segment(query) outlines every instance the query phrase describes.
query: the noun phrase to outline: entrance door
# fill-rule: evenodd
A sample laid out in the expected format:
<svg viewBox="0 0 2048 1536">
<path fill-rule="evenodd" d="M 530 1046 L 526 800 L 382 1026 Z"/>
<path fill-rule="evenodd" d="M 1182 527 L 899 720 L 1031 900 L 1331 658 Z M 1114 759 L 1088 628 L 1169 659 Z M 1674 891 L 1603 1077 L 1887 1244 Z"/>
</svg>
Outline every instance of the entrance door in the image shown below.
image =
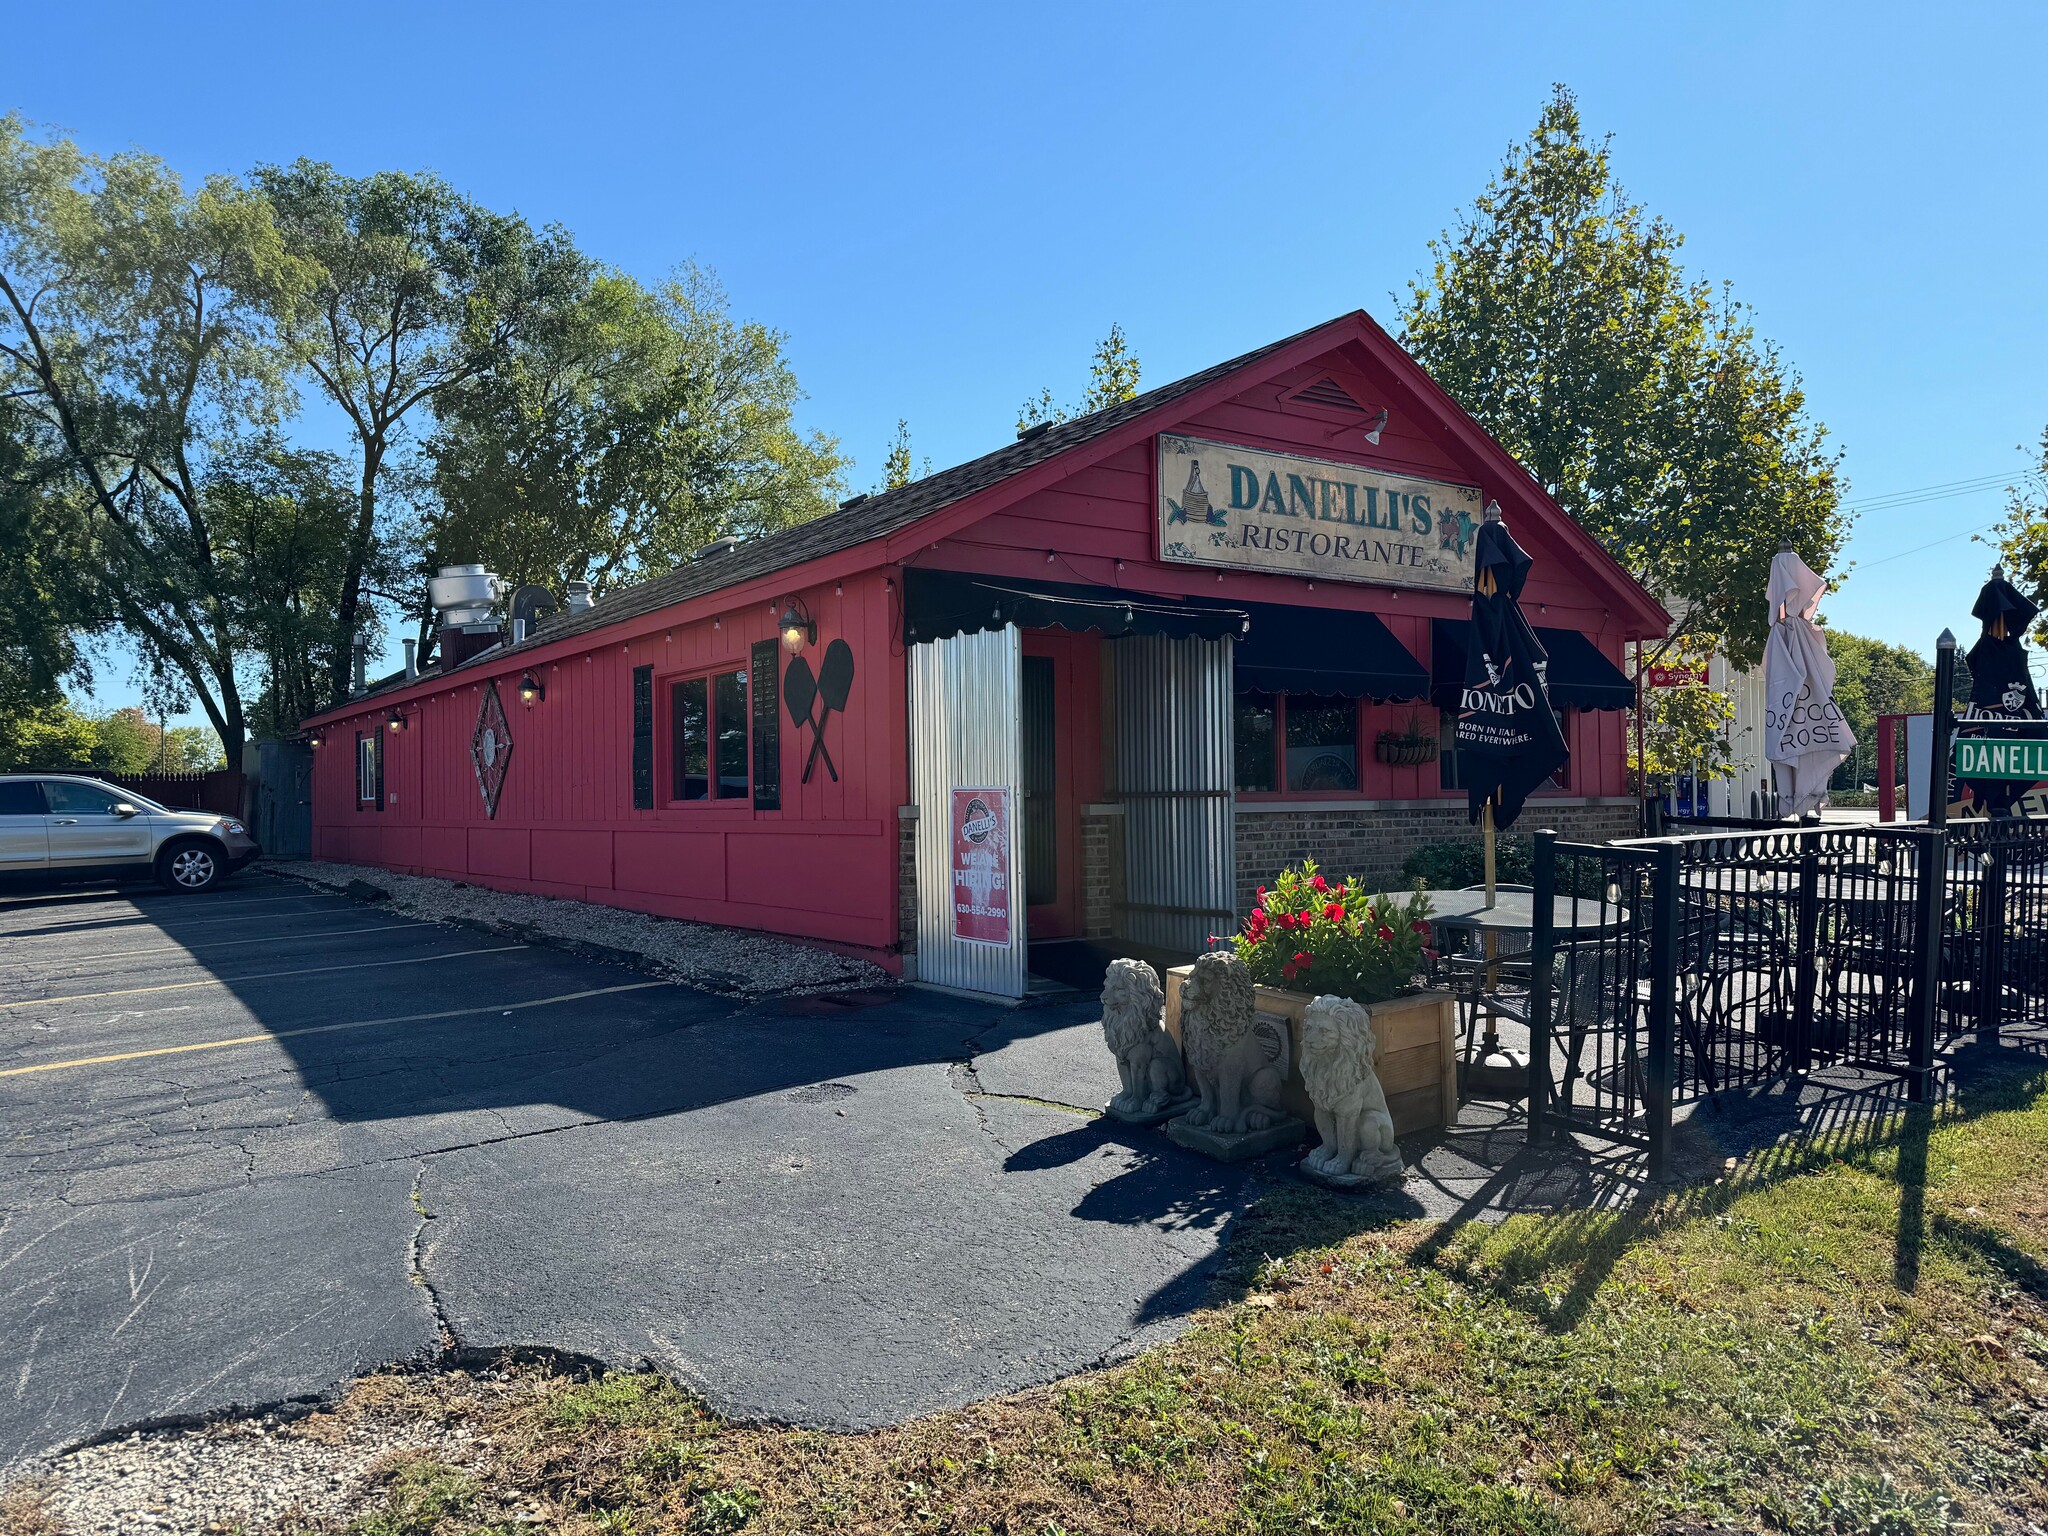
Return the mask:
<svg viewBox="0 0 2048 1536">
<path fill-rule="evenodd" d="M 1022 997 L 1026 990 L 1027 924 L 1020 881 L 1021 843 L 1015 828 L 1021 799 L 1021 642 L 1016 626 L 961 635 L 909 647 L 909 692 L 912 801 L 917 808 L 918 977 L 922 981 L 1005 997 Z"/>
<path fill-rule="evenodd" d="M 1126 890 L 1124 937 L 1134 943 L 1188 954 L 1203 951 L 1211 934 L 1228 933 L 1235 921 L 1232 641 L 1133 636 L 1110 642 L 1116 677 L 1117 798 L 1124 804 Z"/>
</svg>

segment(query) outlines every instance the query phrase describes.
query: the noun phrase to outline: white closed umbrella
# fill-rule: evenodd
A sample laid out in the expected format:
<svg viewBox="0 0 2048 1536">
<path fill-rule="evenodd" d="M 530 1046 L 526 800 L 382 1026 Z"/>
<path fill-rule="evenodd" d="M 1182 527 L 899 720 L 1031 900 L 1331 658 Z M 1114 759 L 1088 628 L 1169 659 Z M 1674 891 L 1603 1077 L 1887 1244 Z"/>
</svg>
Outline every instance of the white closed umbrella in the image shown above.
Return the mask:
<svg viewBox="0 0 2048 1536">
<path fill-rule="evenodd" d="M 1765 755 L 1772 765 L 1783 814 L 1803 815 L 1820 807 L 1831 775 L 1856 744 L 1832 696 L 1837 672 L 1815 620 L 1825 583 L 1789 548 L 1773 557 L 1768 587 L 1771 627 L 1765 655 L 1766 726 Z"/>
</svg>

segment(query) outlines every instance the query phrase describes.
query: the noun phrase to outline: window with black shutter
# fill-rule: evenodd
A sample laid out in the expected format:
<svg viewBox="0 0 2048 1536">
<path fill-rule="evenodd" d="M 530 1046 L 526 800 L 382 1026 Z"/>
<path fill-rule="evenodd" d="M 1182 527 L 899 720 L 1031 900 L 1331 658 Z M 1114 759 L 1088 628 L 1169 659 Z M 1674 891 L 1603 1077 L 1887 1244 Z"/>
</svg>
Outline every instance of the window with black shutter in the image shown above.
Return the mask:
<svg viewBox="0 0 2048 1536">
<path fill-rule="evenodd" d="M 652 664 L 633 668 L 632 677 L 633 699 L 632 736 L 632 802 L 635 809 L 652 809 L 654 804 L 654 701 Z"/>
</svg>

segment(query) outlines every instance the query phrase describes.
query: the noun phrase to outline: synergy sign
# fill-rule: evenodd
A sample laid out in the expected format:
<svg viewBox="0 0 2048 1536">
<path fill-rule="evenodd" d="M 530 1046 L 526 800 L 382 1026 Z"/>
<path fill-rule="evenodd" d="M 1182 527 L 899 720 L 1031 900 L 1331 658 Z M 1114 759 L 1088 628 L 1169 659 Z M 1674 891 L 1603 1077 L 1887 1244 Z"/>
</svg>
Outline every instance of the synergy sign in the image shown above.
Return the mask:
<svg viewBox="0 0 2048 1536">
<path fill-rule="evenodd" d="M 1158 441 L 1159 550 L 1162 561 L 1464 592 L 1474 581 L 1473 547 L 1484 508 L 1478 488 L 1398 476 L 1356 466 L 1163 433 Z"/>
</svg>

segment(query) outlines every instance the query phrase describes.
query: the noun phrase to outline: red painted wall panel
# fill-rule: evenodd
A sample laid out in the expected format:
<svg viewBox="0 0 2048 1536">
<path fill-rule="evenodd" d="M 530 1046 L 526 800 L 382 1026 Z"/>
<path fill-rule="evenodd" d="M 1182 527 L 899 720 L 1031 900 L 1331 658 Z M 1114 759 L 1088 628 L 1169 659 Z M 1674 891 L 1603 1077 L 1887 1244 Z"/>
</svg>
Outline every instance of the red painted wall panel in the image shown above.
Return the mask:
<svg viewBox="0 0 2048 1536">
<path fill-rule="evenodd" d="M 469 831 L 467 868 L 474 873 L 513 879 L 524 879 L 531 875 L 531 833 L 526 827 L 474 826 Z"/>
<path fill-rule="evenodd" d="M 581 887 L 609 887 L 612 883 L 612 833 L 604 829 L 579 829 L 572 831 L 538 828 L 533 831 L 531 844 L 532 872 L 534 880 Z"/>
<path fill-rule="evenodd" d="M 651 830 L 615 833 L 614 860 L 616 868 L 615 883 L 618 890 L 685 897 L 714 902 L 725 899 L 726 837 L 724 833 Z"/>
</svg>

